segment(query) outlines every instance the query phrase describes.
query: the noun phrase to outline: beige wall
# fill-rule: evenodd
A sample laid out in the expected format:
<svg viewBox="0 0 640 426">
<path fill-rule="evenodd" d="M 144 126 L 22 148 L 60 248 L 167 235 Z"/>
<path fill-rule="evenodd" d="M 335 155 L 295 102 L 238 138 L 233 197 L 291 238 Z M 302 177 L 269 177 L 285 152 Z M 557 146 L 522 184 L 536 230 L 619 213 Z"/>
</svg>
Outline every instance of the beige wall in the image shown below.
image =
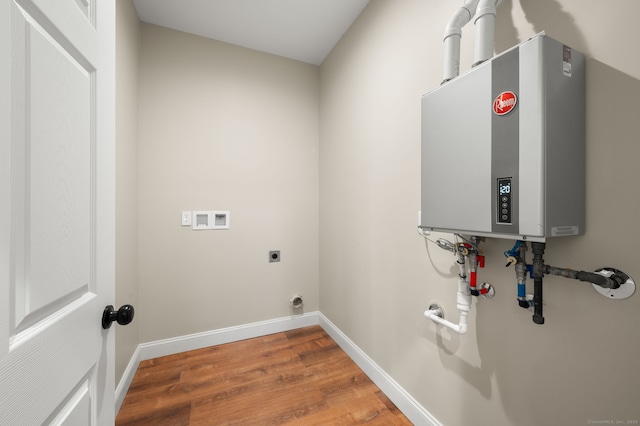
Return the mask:
<svg viewBox="0 0 640 426">
<path fill-rule="evenodd" d="M 139 89 L 139 245 L 140 294 L 139 303 L 140 342 L 146 342 L 292 315 L 289 298 L 300 293 L 305 299 L 304 311 L 318 311 L 318 200 L 319 86 L 318 67 L 143 23 Z M 181 226 L 180 219 L 182 210 L 230 210 L 230 230 L 196 231 Z M 269 250 L 281 250 L 281 263 L 268 263 Z"/>
<path fill-rule="evenodd" d="M 136 344 L 289 315 L 288 298 L 297 292 L 305 296 L 305 312 L 320 310 L 445 425 L 492 424 L 500 425 L 587 424 L 589 420 L 638 420 L 635 385 L 640 379 L 635 357 L 640 339 L 640 297 L 615 302 L 602 297 L 586 284 L 553 277 L 545 279 L 545 326 L 533 325 L 530 313 L 516 307 L 513 270 L 505 268 L 502 253 L 513 243 L 495 239 L 484 244 L 487 266 L 480 278 L 496 286 L 497 297 L 473 305 L 469 335 L 461 337 L 439 330 L 421 316 L 431 300 L 439 300 L 451 318 L 455 316 L 456 275 L 450 255 L 418 237 L 415 230 L 420 201 L 420 95 L 441 83 L 442 29 L 457 5 L 436 0 L 372 1 L 320 68 L 142 23 L 140 48 L 130 2 L 118 1 L 118 50 L 117 303 L 133 303 L 137 309 L 135 324 L 117 330 L 117 379 L 121 374 Z M 587 234 L 548 242 L 546 259 L 550 265 L 590 270 L 609 264 L 640 278 L 633 242 L 640 237 L 635 221 L 640 204 L 639 173 L 640 61 L 634 17 L 640 16 L 640 4 L 634 0 L 585 3 L 581 0 L 505 0 L 498 13 L 496 45 L 499 52 L 541 31 L 587 54 Z M 193 231 L 178 224 L 181 210 L 230 209 L 230 231 Z M 462 69 L 470 67 L 474 32 L 470 25 L 464 32 Z M 282 250 L 282 263 L 268 264 L 267 251 Z M 140 80 L 133 65 L 140 54 Z"/>
<path fill-rule="evenodd" d="M 437 0 L 393 1 L 373 0 L 321 66 L 320 247 L 320 310 L 445 425 L 585 425 L 590 420 L 639 420 L 637 384 L 640 380 L 637 355 L 640 345 L 640 294 L 623 301 L 606 300 L 587 284 L 555 277 L 545 278 L 545 326 L 532 323 L 531 314 L 517 306 L 514 270 L 505 268 L 502 252 L 512 247 L 513 241 L 489 240 L 484 247 L 488 262 L 479 279 L 493 283 L 498 294 L 491 300 L 482 300 L 471 309 L 469 334 L 461 337 L 435 327 L 421 315 L 431 301 L 440 301 L 451 319 L 458 319 L 455 305 L 456 273 L 451 256 L 431 243 L 426 245 L 415 229 L 420 205 L 420 95 L 439 85 L 442 78 L 442 32 L 457 3 Z M 634 0 L 601 2 L 506 0 L 498 11 L 496 43 L 499 52 L 541 31 L 587 54 L 587 235 L 548 241 L 545 259 L 550 265 L 591 270 L 607 265 L 617 267 L 640 279 L 640 269 L 635 241 L 640 239 L 637 215 L 640 204 L 640 172 L 637 163 L 640 158 L 640 58 L 635 21 L 640 14 L 640 4 Z M 473 55 L 473 26 L 464 31 L 462 69 L 468 69 Z"/>
<path fill-rule="evenodd" d="M 116 5 L 117 34 L 116 45 L 117 52 L 116 113 L 116 288 L 116 309 L 125 304 L 131 304 L 137 308 L 138 304 L 138 146 L 138 134 L 138 61 L 141 41 L 140 24 L 132 0 L 117 0 Z M 139 342 L 138 335 L 139 320 L 137 316 L 132 323 L 125 327 L 115 327 L 116 339 L 116 383 L 118 382 Z"/>
</svg>

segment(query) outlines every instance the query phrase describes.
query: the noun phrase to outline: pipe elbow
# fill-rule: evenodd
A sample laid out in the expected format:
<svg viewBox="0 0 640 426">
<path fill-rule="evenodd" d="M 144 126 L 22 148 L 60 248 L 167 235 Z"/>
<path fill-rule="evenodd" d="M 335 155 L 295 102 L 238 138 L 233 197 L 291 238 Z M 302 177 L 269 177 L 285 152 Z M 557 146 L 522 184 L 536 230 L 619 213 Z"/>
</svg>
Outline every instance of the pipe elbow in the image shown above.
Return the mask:
<svg viewBox="0 0 640 426">
<path fill-rule="evenodd" d="M 449 37 L 454 35 L 461 36 L 462 34 L 462 28 L 470 21 L 471 17 L 468 10 L 462 7 L 455 13 L 449 21 L 446 28 L 443 40 L 445 40 Z"/>
<path fill-rule="evenodd" d="M 467 319 L 468 311 L 461 310 L 459 313 L 460 315 L 459 322 L 456 324 L 444 319 L 444 314 L 441 308 L 436 305 L 432 305 L 429 309 L 424 312 L 424 316 L 428 319 L 439 325 L 441 325 L 459 334 L 466 334 L 468 330 Z"/>
<path fill-rule="evenodd" d="M 480 0 L 467 0 L 464 5 L 459 8 L 454 14 L 449 21 L 445 30 L 444 40 L 453 35 L 461 36 L 462 34 L 461 29 L 469 22 L 476 12 L 477 6 Z"/>
<path fill-rule="evenodd" d="M 496 16 L 497 11 L 497 7 L 502 3 L 502 0 L 480 0 L 480 3 L 478 4 L 474 22 L 474 24 L 485 15 L 491 15 Z"/>
<path fill-rule="evenodd" d="M 424 312 L 424 316 L 428 319 L 434 320 L 432 319 L 435 317 L 442 319 L 443 315 L 442 311 L 439 307 L 435 309 L 431 309 L 427 310 Z"/>
<path fill-rule="evenodd" d="M 474 24 L 478 24 L 476 23 L 483 18 L 488 15 L 496 16 L 497 11 L 495 7 L 486 7 L 488 8 L 484 8 L 481 10 L 479 9 L 476 15 L 474 22 Z"/>
</svg>

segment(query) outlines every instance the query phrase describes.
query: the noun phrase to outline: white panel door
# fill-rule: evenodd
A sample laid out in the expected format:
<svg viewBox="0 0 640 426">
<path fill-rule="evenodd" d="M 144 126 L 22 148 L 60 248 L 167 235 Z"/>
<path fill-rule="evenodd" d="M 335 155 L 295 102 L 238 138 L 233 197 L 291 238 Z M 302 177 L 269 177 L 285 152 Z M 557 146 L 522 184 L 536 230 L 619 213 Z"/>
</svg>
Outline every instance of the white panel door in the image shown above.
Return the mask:
<svg viewBox="0 0 640 426">
<path fill-rule="evenodd" d="M 115 7 L 113 0 L 0 0 L 0 425 L 58 424 L 65 425 L 108 425 L 114 422 L 113 334 L 101 328 L 102 310 L 114 300 L 114 169 Z"/>
</svg>

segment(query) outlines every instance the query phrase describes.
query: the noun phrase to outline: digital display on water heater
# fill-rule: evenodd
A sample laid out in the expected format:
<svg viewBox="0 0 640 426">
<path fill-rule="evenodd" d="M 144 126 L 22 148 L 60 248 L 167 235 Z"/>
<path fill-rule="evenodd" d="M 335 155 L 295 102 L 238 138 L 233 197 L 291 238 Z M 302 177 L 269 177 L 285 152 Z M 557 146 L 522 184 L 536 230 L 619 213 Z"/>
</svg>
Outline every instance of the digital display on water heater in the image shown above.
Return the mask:
<svg viewBox="0 0 640 426">
<path fill-rule="evenodd" d="M 497 202 L 497 223 L 502 224 L 512 224 L 512 178 L 508 178 L 499 178 L 497 181 L 497 189 L 498 193 Z"/>
<path fill-rule="evenodd" d="M 509 181 L 499 181 L 499 195 L 511 194 L 511 182 Z"/>
</svg>

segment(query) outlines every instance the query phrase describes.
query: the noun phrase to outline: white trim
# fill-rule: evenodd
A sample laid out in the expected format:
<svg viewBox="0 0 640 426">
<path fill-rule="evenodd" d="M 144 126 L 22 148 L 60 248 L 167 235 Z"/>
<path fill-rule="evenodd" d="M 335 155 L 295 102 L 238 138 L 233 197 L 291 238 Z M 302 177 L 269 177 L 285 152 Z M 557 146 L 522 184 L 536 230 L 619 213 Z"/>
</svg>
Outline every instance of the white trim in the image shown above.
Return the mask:
<svg viewBox="0 0 640 426">
<path fill-rule="evenodd" d="M 123 402 L 127 392 L 131 384 L 140 362 L 140 346 L 138 346 L 134 352 L 118 384 L 115 391 L 115 410 L 116 416 L 119 411 Z"/>
<path fill-rule="evenodd" d="M 319 324 L 330 336 L 382 391 L 398 408 L 410 421 L 416 425 L 433 426 L 443 426 L 403 388 L 368 356 L 327 318 L 322 313 L 318 312 L 319 320 Z"/>
<path fill-rule="evenodd" d="M 234 342 L 281 332 L 313 325 L 320 325 L 328 334 L 403 413 L 408 419 L 416 425 L 433 426 L 443 426 L 390 376 L 381 368 L 327 318 L 321 313 L 317 311 L 301 315 L 280 318 L 167 339 L 140 344 L 134 353 L 117 387 L 115 400 L 117 413 L 120 408 L 140 362 L 144 360 L 217 345 Z"/>
<path fill-rule="evenodd" d="M 297 316 L 285 317 L 215 330 L 167 339 L 140 344 L 141 360 L 145 360 L 192 350 L 253 338 L 318 324 L 318 311 Z"/>
</svg>

